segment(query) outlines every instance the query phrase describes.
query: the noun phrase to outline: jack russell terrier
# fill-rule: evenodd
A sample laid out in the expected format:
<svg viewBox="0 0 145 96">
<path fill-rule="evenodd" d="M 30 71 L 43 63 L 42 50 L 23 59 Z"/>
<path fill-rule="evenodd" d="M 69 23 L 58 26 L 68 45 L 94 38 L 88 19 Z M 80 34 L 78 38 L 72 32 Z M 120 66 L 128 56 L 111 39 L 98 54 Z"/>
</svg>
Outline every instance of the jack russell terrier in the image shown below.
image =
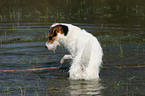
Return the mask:
<svg viewBox="0 0 145 96">
<path fill-rule="evenodd" d="M 49 50 L 53 50 L 54 52 L 58 45 L 62 44 L 68 49 L 71 54 L 72 55 L 64 55 L 64 56 L 60 61 L 61 64 L 63 64 L 65 59 L 72 59 L 72 63 L 69 72 L 69 78 L 72 79 L 83 79 L 88 80 L 95 79 L 99 79 L 99 74 L 100 68 L 102 61 L 103 52 L 99 42 L 93 35 L 89 33 L 85 30 L 78 27 L 70 24 L 60 23 L 56 23 L 52 25 L 51 24 L 49 35 L 48 33 L 48 38 L 49 38 L 47 42 L 46 41 L 46 46 L 48 49 Z"/>
</svg>

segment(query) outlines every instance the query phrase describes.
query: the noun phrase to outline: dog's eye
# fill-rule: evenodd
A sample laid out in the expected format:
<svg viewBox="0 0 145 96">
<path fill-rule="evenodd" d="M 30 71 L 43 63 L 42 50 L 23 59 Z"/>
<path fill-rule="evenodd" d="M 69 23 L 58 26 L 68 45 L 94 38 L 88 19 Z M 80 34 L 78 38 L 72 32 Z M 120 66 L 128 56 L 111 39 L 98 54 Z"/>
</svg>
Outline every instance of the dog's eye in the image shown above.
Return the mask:
<svg viewBox="0 0 145 96">
<path fill-rule="evenodd" d="M 57 30 L 58 29 L 54 30 L 53 37 L 57 35 Z"/>
<path fill-rule="evenodd" d="M 52 38 L 53 37 L 49 36 L 49 40 L 52 40 Z"/>
</svg>

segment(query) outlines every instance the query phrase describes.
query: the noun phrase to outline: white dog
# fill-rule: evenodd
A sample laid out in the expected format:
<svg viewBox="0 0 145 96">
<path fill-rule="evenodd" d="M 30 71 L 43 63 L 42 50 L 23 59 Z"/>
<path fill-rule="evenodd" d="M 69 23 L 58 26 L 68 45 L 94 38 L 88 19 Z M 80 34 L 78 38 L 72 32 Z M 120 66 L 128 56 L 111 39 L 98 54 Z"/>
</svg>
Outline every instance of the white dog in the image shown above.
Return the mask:
<svg viewBox="0 0 145 96">
<path fill-rule="evenodd" d="M 50 31 L 48 36 L 49 38 L 49 39 L 46 43 L 46 48 L 47 46 L 48 50 L 55 50 L 58 45 L 62 44 L 68 49 L 71 54 L 72 55 L 66 55 L 61 59 L 60 63 L 63 64 L 65 59 L 72 59 L 72 63 L 69 71 L 69 75 L 70 79 L 83 79 L 87 80 L 94 79 L 98 79 L 99 77 L 99 70 L 102 62 L 102 58 L 103 54 L 102 49 L 99 42 L 98 41 L 94 36 L 87 32 L 83 29 L 83 30 L 76 26 L 70 24 L 60 23 L 55 23 L 50 27 Z"/>
</svg>

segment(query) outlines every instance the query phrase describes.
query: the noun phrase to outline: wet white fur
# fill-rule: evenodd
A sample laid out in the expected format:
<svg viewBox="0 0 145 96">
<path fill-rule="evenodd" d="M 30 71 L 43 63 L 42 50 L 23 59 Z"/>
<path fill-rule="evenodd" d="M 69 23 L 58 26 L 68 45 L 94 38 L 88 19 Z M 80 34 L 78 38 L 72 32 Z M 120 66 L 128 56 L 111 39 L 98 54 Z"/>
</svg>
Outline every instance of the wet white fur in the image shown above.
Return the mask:
<svg viewBox="0 0 145 96">
<path fill-rule="evenodd" d="M 61 34 L 58 34 L 58 36 L 54 43 L 52 44 L 51 44 L 47 42 L 46 45 L 48 48 L 48 50 L 55 50 L 57 46 L 57 45 L 62 44 L 68 49 L 71 54 L 72 55 L 66 55 L 61 59 L 60 63 L 63 63 L 65 59 L 72 59 L 72 63 L 69 72 L 69 78 L 72 79 L 83 79 L 88 80 L 93 79 L 97 79 L 99 78 L 99 74 L 100 68 L 102 61 L 103 52 L 99 42 L 98 41 L 93 35 L 87 32 L 83 29 L 81 29 L 78 27 L 70 24 L 60 23 L 56 23 L 51 26 L 51 27 L 55 27 L 57 25 L 63 25 L 68 26 L 68 34 L 65 36 Z"/>
</svg>

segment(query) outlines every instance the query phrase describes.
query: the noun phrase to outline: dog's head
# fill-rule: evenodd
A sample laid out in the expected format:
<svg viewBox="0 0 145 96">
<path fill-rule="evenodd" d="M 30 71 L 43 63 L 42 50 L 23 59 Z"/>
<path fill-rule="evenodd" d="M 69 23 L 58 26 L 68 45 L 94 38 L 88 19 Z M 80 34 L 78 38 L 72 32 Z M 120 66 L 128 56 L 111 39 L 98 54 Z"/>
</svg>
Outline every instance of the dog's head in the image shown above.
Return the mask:
<svg viewBox="0 0 145 96">
<path fill-rule="evenodd" d="M 68 27 L 66 25 L 60 24 L 54 24 L 50 27 L 50 31 L 48 35 L 48 41 L 46 43 L 46 48 L 47 46 L 48 50 L 52 50 L 55 51 L 56 48 L 59 44 L 60 46 L 59 39 L 60 39 L 59 36 L 63 36 L 61 35 L 66 36 L 68 32 Z"/>
</svg>

